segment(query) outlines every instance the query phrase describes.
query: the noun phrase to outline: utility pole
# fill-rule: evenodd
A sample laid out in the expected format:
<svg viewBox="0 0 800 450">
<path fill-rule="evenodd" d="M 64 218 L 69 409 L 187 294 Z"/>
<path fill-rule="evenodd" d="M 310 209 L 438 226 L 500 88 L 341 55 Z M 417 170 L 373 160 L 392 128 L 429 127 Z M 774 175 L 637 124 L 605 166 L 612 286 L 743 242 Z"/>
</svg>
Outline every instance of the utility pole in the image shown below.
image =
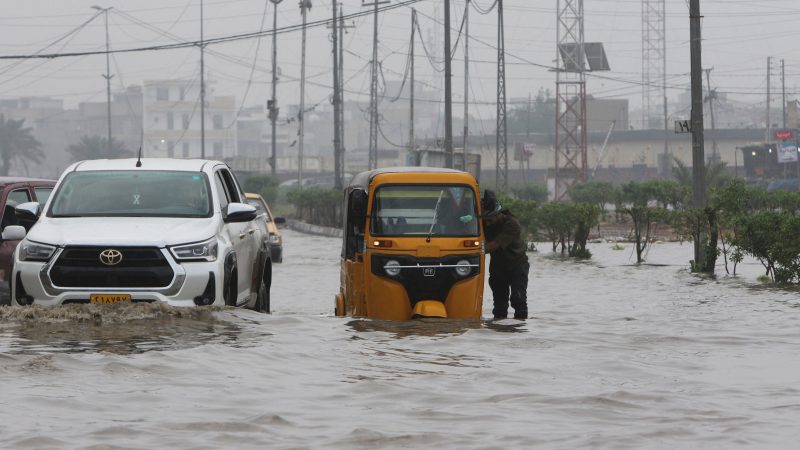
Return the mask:
<svg viewBox="0 0 800 450">
<path fill-rule="evenodd" d="M 410 88 L 409 127 L 409 151 L 414 152 L 416 148 L 415 143 L 415 119 L 414 112 L 415 90 L 415 38 L 417 17 L 417 13 L 416 9 L 412 8 L 412 16 L 410 50 Z"/>
<path fill-rule="evenodd" d="M 362 3 L 362 6 L 373 6 L 373 43 L 371 65 L 371 76 L 370 99 L 369 114 L 370 118 L 369 139 L 369 159 L 368 166 L 369 170 L 376 169 L 378 164 L 378 85 L 378 17 L 379 5 L 390 2 L 388 1 L 375 1 L 372 3 Z"/>
<path fill-rule="evenodd" d="M 716 98 L 716 91 L 711 90 L 710 79 L 710 73 L 713 68 L 704 69 L 706 76 L 709 107 L 710 117 L 711 121 L 712 139 L 712 160 L 717 161 L 719 157 L 716 139 L 715 123 L 714 108 L 714 103 L 713 103 Z"/>
<path fill-rule="evenodd" d="M 782 129 L 786 131 L 786 98 L 785 75 L 785 63 L 784 59 L 781 59 L 781 72 L 782 94 Z M 783 164 L 783 175 L 786 179 L 787 164 Z"/>
<path fill-rule="evenodd" d="M 528 138 L 530 137 L 531 127 L 532 105 L 532 95 L 533 94 L 529 93 L 527 105 L 526 124 L 526 137 Z"/>
<path fill-rule="evenodd" d="M 558 202 L 568 200 L 570 192 L 574 186 L 588 179 L 587 119 L 586 98 L 586 72 L 597 70 L 610 70 L 602 52 L 595 54 L 594 59 L 589 57 L 585 41 L 584 24 L 584 0 L 558 0 L 557 23 L 556 90 L 555 176 L 554 185 L 554 200 Z"/>
<path fill-rule="evenodd" d="M 337 190 L 342 189 L 342 171 L 340 166 L 341 162 L 341 135 L 340 137 L 341 128 L 340 91 L 341 87 L 339 77 L 339 57 L 338 46 L 340 45 L 338 37 L 337 8 L 336 2 L 332 0 L 332 37 L 333 49 L 332 53 L 333 57 L 333 93 L 334 135 L 333 143 L 334 147 L 334 185 Z"/>
<path fill-rule="evenodd" d="M 669 156 L 668 141 L 669 133 L 667 111 L 666 74 L 666 0 L 641 0 L 642 8 L 642 129 L 648 129 L 657 122 L 653 120 L 658 116 L 657 105 L 658 101 L 662 101 L 664 145 L 663 154 L 660 155 L 658 166 L 661 178 L 669 178 L 672 164 Z M 657 87 L 659 82 L 662 88 Z"/>
<path fill-rule="evenodd" d="M 343 11 L 341 3 L 339 3 L 337 16 L 337 5 L 334 1 L 332 5 L 333 19 L 328 28 L 332 29 L 333 55 L 333 86 L 334 92 L 332 101 L 334 114 L 334 184 L 337 189 L 343 188 L 345 168 L 344 119 L 344 86 L 343 65 L 344 29 L 353 27 L 353 25 L 345 25 Z"/>
<path fill-rule="evenodd" d="M 447 168 L 454 168 L 454 154 L 452 132 L 452 78 L 451 55 L 450 18 L 450 0 L 444 0 L 444 43 L 445 81 L 445 137 L 444 142 L 446 154 L 446 164 Z"/>
<path fill-rule="evenodd" d="M 767 88 L 766 111 L 766 132 L 765 141 L 770 144 L 772 140 L 771 125 L 771 70 L 772 66 L 771 61 L 771 57 L 767 57 Z"/>
<path fill-rule="evenodd" d="M 205 88 L 204 51 L 204 35 L 203 24 L 204 20 L 203 15 L 203 0 L 200 0 L 200 83 L 201 123 L 201 159 L 205 159 L 206 155 L 205 150 L 205 97 L 206 93 Z"/>
<path fill-rule="evenodd" d="M 272 45 L 272 81 L 271 86 L 272 92 L 271 99 L 268 103 L 268 117 L 271 123 L 271 154 L 269 161 L 271 168 L 271 172 L 272 176 L 276 176 L 276 124 L 279 112 L 276 96 L 276 86 L 278 81 L 277 76 L 277 35 L 276 31 L 277 27 L 277 6 L 283 0 L 269 0 L 274 4 Z"/>
<path fill-rule="evenodd" d="M 298 116 L 298 123 L 299 127 L 298 132 L 298 189 L 302 189 L 303 179 L 304 141 L 305 85 L 306 69 L 305 65 L 306 53 L 307 10 L 312 7 L 311 0 L 300 0 L 300 6 L 302 17 L 301 50 L 301 69 L 300 92 L 300 100 Z"/>
<path fill-rule="evenodd" d="M 786 97 L 785 74 L 785 60 L 781 58 L 781 70 L 782 92 L 782 127 L 785 131 L 787 125 L 786 122 Z"/>
<path fill-rule="evenodd" d="M 106 81 L 107 89 L 107 155 L 110 159 L 112 156 L 112 131 L 111 122 L 112 118 L 111 111 L 111 89 L 110 80 L 114 76 L 110 74 L 110 48 L 109 39 L 108 16 L 108 11 L 113 7 L 102 8 L 95 5 L 90 8 L 100 11 L 104 14 L 106 49 L 106 74 L 103 75 Z"/>
<path fill-rule="evenodd" d="M 467 171 L 469 135 L 469 41 L 470 37 L 469 28 L 469 20 L 470 0 L 466 0 L 464 15 L 465 28 L 464 43 L 464 62 L 465 66 L 464 73 L 464 115 L 463 138 L 463 170 Z"/>
<path fill-rule="evenodd" d="M 346 172 L 345 158 L 346 150 L 344 111 L 344 38 L 346 28 L 354 28 L 354 24 L 345 24 L 342 4 L 340 2 L 339 17 L 339 63 L 340 117 L 340 160 L 339 164 L 343 177 Z"/>
<path fill-rule="evenodd" d="M 498 190 L 504 193 L 508 191 L 508 169 L 507 146 L 506 95 L 505 61 L 504 40 L 504 27 L 503 0 L 497 0 L 498 18 L 498 40 L 497 47 L 498 51 L 497 64 L 497 103 L 496 126 L 496 186 Z"/>
<path fill-rule="evenodd" d="M 703 211 L 706 206 L 706 184 L 705 179 L 703 107 L 701 42 L 701 20 L 699 0 L 690 0 L 690 49 L 691 71 L 691 117 L 693 168 L 693 207 L 697 210 Z M 701 228 L 698 232 L 698 238 L 694 242 L 694 269 L 702 272 L 713 273 L 713 267 L 706 267 L 705 233 Z"/>
<path fill-rule="evenodd" d="M 668 112 L 667 85 L 667 75 L 666 40 L 666 0 L 661 1 L 661 13 L 664 31 L 661 41 L 662 49 L 661 55 L 662 59 L 662 85 L 663 107 L 664 131 L 663 161 L 665 178 L 670 177 L 671 173 L 672 161 L 670 157 L 670 153 L 668 143 L 669 135 Z"/>
</svg>

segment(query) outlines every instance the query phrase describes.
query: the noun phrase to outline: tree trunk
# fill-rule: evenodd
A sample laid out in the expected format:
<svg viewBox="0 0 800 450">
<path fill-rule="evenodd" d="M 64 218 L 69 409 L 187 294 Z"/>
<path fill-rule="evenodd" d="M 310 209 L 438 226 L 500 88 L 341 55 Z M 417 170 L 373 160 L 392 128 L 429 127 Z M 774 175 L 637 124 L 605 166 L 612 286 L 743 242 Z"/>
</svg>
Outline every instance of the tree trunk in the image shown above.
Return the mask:
<svg viewBox="0 0 800 450">
<path fill-rule="evenodd" d="M 708 219 L 709 229 L 709 238 L 706 251 L 706 264 L 705 262 L 704 272 L 710 274 L 714 274 L 717 257 L 718 233 L 718 228 L 716 212 L 711 208 L 706 208 L 706 214 Z"/>
</svg>

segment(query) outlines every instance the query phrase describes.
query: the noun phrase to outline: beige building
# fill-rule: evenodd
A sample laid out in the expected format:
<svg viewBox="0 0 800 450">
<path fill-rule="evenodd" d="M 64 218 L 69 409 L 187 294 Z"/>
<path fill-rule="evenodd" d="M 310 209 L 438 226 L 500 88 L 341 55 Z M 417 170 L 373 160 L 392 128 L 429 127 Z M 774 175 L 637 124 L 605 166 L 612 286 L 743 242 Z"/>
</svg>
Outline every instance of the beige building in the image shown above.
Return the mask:
<svg viewBox="0 0 800 450">
<path fill-rule="evenodd" d="M 199 101 L 200 89 L 198 80 L 152 80 L 144 82 L 142 106 L 142 119 L 144 140 L 143 155 L 149 157 L 201 158 L 202 154 L 201 137 L 201 110 Z M 231 158 L 237 154 L 237 135 L 236 116 L 237 110 L 235 98 L 227 96 L 215 97 L 209 83 L 206 88 L 205 129 L 205 157 L 216 159 Z"/>
</svg>

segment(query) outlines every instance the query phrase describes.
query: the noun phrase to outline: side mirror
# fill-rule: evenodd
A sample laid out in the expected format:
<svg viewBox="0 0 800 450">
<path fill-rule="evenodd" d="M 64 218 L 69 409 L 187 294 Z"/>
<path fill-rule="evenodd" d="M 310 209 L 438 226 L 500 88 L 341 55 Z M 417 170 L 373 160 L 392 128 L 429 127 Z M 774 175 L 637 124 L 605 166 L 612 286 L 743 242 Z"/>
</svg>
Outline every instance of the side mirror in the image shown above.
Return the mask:
<svg viewBox="0 0 800 450">
<path fill-rule="evenodd" d="M 37 202 L 26 202 L 18 205 L 15 209 L 15 214 L 18 220 L 32 223 L 37 221 L 39 217 L 41 210 L 41 205 Z"/>
<path fill-rule="evenodd" d="M 23 226 L 17 225 L 9 225 L 3 229 L 2 233 L 0 237 L 3 241 L 13 241 L 22 240 L 26 235 L 26 230 Z"/>
<path fill-rule="evenodd" d="M 364 190 L 360 189 L 352 190 L 350 201 L 350 215 L 351 219 L 366 217 L 368 197 L 367 194 Z"/>
<path fill-rule="evenodd" d="M 229 203 L 224 213 L 224 222 L 229 223 L 247 222 L 257 218 L 258 213 L 255 207 L 241 203 Z"/>
<path fill-rule="evenodd" d="M 283 217 L 277 217 L 273 218 L 274 223 L 278 225 L 284 224 L 286 223 L 286 219 Z"/>
</svg>

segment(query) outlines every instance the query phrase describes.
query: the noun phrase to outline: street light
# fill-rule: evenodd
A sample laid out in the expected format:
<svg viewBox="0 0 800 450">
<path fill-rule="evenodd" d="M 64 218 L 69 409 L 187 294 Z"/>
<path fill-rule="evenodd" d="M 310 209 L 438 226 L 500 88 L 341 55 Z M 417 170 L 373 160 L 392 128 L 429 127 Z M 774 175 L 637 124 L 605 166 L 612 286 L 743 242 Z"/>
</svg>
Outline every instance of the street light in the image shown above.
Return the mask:
<svg viewBox="0 0 800 450">
<path fill-rule="evenodd" d="M 103 8 L 94 4 L 91 8 L 104 13 L 106 47 L 106 74 L 102 76 L 106 79 L 107 89 L 107 152 L 109 159 L 112 155 L 112 142 L 111 115 L 111 88 L 110 81 L 112 77 L 110 73 L 110 52 L 109 41 L 108 18 L 108 12 L 112 7 Z"/>
</svg>

